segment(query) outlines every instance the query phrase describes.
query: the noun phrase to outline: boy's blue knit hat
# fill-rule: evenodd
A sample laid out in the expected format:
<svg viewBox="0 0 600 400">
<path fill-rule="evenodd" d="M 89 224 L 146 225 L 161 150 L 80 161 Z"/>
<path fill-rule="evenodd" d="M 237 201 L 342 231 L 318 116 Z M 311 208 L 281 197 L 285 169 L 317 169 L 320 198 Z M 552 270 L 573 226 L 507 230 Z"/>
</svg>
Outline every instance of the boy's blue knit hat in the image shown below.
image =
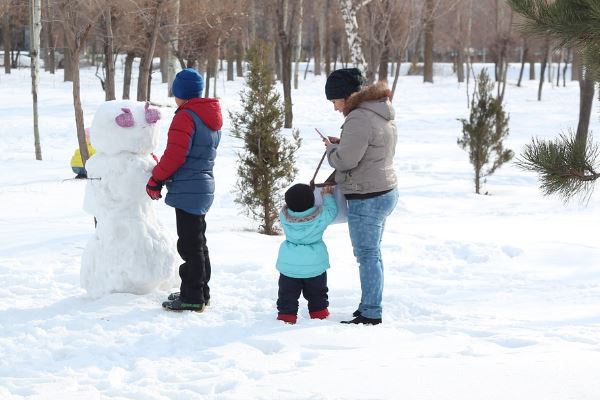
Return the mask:
<svg viewBox="0 0 600 400">
<path fill-rule="evenodd" d="M 201 97 L 204 87 L 204 81 L 201 75 L 194 69 L 190 68 L 187 68 L 177 73 L 172 85 L 172 92 L 175 97 L 186 100 L 192 98 Z"/>
</svg>

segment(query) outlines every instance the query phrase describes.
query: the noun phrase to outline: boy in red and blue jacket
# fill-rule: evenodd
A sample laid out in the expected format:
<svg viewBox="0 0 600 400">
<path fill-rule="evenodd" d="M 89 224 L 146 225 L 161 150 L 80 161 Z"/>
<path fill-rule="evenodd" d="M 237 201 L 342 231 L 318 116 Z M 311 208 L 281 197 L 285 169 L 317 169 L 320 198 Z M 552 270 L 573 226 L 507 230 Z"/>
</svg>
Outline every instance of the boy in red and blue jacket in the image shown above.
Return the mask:
<svg viewBox="0 0 600 400">
<path fill-rule="evenodd" d="M 154 200 L 161 198 L 161 191 L 163 184 L 167 186 L 166 204 L 175 208 L 178 238 L 177 249 L 184 262 L 179 269 L 181 280 L 180 292 L 172 293 L 162 305 L 165 309 L 174 311 L 189 310 L 201 312 L 209 302 L 210 292 L 208 284 L 211 274 L 211 268 L 208 249 L 206 243 L 206 225 L 205 216 L 213 202 L 215 186 L 213 171 L 217 148 L 221 137 L 222 117 L 220 105 L 217 99 L 201 98 L 204 86 L 203 78 L 195 69 L 187 68 L 177 74 L 171 88 L 178 107 L 169 128 L 167 144 L 164 154 L 154 169 L 146 187 L 147 194 Z"/>
</svg>

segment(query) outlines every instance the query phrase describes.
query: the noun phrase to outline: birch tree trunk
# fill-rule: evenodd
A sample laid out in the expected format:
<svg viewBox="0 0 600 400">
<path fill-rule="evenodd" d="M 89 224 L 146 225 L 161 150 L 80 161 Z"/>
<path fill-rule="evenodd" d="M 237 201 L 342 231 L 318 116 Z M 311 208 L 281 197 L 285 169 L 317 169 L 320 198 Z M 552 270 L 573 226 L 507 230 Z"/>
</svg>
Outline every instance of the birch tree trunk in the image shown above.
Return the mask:
<svg viewBox="0 0 600 400">
<path fill-rule="evenodd" d="M 31 60 L 32 96 L 33 104 L 33 122 L 34 138 L 35 154 L 36 160 L 42 160 L 42 155 L 40 142 L 38 116 L 38 96 L 39 70 L 40 39 L 41 27 L 41 0 L 31 0 L 30 18 L 31 46 L 30 52 Z"/>
<path fill-rule="evenodd" d="M 352 65 L 357 68 L 366 73 L 368 66 L 366 63 L 363 51 L 361 38 L 359 34 L 359 30 L 357 18 L 357 14 L 360 8 L 368 3 L 370 1 L 364 1 L 361 3 L 351 0 L 340 0 L 341 12 L 346 34 Z"/>
</svg>

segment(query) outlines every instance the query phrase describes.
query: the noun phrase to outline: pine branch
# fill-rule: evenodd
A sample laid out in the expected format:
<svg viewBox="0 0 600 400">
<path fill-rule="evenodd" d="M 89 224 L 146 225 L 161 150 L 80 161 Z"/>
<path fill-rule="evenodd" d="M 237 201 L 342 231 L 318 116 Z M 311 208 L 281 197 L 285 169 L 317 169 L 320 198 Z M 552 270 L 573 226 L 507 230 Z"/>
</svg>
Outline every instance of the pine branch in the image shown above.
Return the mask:
<svg viewBox="0 0 600 400">
<path fill-rule="evenodd" d="M 567 135 L 561 134 L 559 138 L 553 141 L 546 141 L 534 138 L 531 144 L 526 145 L 522 155 L 516 164 L 522 169 L 538 173 L 540 181 L 540 189 L 547 195 L 557 195 L 567 202 L 578 195 L 582 200 L 589 199 L 593 190 L 593 182 L 600 177 L 596 167 L 599 151 L 598 146 L 593 144 L 590 138 L 586 144 L 576 141 L 574 132 Z"/>
<path fill-rule="evenodd" d="M 550 36 L 561 41 L 561 46 L 569 46 L 584 47 L 592 43 L 598 43 L 600 39 L 600 7 L 597 0 L 558 0 L 551 2 L 547 0 L 508 0 L 513 10 L 526 18 L 524 22 L 520 24 L 521 29 L 530 33 L 542 36 Z"/>
</svg>

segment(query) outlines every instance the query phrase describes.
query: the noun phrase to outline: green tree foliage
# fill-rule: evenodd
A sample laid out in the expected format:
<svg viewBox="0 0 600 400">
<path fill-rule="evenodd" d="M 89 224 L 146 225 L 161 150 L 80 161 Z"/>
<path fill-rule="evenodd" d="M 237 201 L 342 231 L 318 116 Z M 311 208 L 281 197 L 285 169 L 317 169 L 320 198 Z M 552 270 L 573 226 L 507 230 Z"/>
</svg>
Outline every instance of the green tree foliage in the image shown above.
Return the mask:
<svg viewBox="0 0 600 400">
<path fill-rule="evenodd" d="M 518 167 L 536 172 L 540 175 L 540 186 L 545 195 L 557 194 L 566 201 L 578 194 L 587 199 L 591 195 L 593 188 L 593 181 L 600 176 L 597 172 L 598 147 L 589 138 L 587 143 L 576 140 L 575 133 L 567 135 L 562 135 L 554 141 L 545 141 L 533 138 L 531 144 L 526 145 L 522 157 L 517 163 Z"/>
<path fill-rule="evenodd" d="M 273 74 L 266 62 L 268 58 L 268 48 L 263 44 L 257 43 L 248 52 L 249 71 L 246 77 L 246 87 L 240 95 L 242 110 L 236 113 L 230 113 L 232 124 L 232 136 L 244 141 L 244 150 L 238 154 L 237 168 L 236 197 L 235 202 L 242 205 L 246 213 L 260 224 L 259 232 L 270 235 L 278 234 L 276 226 L 278 208 L 282 198 L 281 191 L 292 182 L 297 172 L 295 165 L 295 153 L 299 149 L 301 141 L 298 130 L 293 133 L 291 140 L 284 137 L 282 133 L 284 118 L 284 109 L 279 95 L 275 90 Z"/>
<path fill-rule="evenodd" d="M 507 0 L 514 11 L 526 18 L 522 26 L 525 31 L 542 36 L 549 36 L 560 41 L 562 46 L 574 46 L 582 49 L 586 66 L 589 72 L 593 73 L 597 81 L 600 77 L 600 0 Z"/>
<path fill-rule="evenodd" d="M 475 174 L 475 192 L 480 195 L 481 179 L 491 175 L 503 164 L 511 160 L 514 154 L 511 150 L 503 149 L 503 140 L 509 135 L 508 118 L 499 100 L 493 97 L 494 83 L 490 81 L 487 72 L 484 68 L 478 76 L 476 88 L 472 99 L 469 119 L 459 119 L 462 124 L 463 136 L 457 140 L 459 146 L 468 151 L 470 161 L 474 168 Z"/>
<path fill-rule="evenodd" d="M 508 0 L 511 7 L 525 18 L 522 28 L 527 32 L 556 39 L 564 46 L 574 46 L 582 51 L 584 58 L 586 79 L 600 81 L 600 0 Z M 545 195 L 556 194 L 566 201 L 579 194 L 585 198 L 590 196 L 594 181 L 600 177 L 595 171 L 597 148 L 593 146 L 585 125 L 583 129 L 578 128 L 577 134 L 561 135 L 557 140 L 551 141 L 533 139 L 531 144 L 527 145 L 518 164 L 522 168 L 539 174 L 541 188 Z M 591 91 L 589 97 L 593 96 L 593 85 Z M 582 110 L 580 109 L 580 127 Z"/>
</svg>

